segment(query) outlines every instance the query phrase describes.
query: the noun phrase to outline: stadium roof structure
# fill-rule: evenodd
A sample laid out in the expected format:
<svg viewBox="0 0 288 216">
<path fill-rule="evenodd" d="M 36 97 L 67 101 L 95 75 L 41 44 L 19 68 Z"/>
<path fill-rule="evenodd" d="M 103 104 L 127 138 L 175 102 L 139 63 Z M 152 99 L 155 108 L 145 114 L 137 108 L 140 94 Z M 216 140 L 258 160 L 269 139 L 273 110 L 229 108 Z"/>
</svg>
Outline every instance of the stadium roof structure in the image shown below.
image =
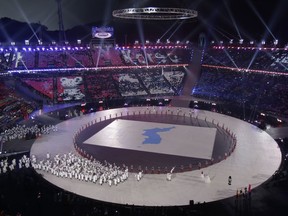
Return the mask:
<svg viewBox="0 0 288 216">
<path fill-rule="evenodd" d="M 115 10 L 112 13 L 113 17 L 125 19 L 133 19 L 152 20 L 180 20 L 191 19 L 197 17 L 198 15 L 197 11 L 189 9 L 177 8 L 156 7 L 147 7 L 143 8 L 130 8 Z"/>
</svg>

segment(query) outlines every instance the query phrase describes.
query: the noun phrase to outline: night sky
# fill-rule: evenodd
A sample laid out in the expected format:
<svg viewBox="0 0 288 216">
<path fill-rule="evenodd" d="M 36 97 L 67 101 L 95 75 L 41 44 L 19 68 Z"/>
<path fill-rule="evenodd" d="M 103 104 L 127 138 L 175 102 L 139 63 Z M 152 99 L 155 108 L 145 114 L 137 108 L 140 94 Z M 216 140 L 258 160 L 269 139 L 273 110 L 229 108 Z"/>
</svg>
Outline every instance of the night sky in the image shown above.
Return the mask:
<svg viewBox="0 0 288 216">
<path fill-rule="evenodd" d="M 288 17 L 287 13 L 288 5 L 288 0 L 194 0 L 115 0 L 62 0 L 64 24 L 66 30 L 78 25 L 94 22 L 100 22 L 104 25 L 114 25 L 112 15 L 112 10 L 130 7 L 160 6 L 163 7 L 183 7 L 197 10 L 199 14 L 197 20 L 197 24 L 205 27 L 208 33 L 220 35 L 224 38 L 254 38 L 258 39 L 263 38 L 274 38 L 288 39 Z M 14 19 L 31 23 L 40 23 L 48 27 L 49 30 L 55 30 L 58 28 L 57 5 L 55 0 L 0 0 L 0 17 L 8 17 Z M 268 26 L 269 30 L 265 27 L 265 23 Z"/>
</svg>

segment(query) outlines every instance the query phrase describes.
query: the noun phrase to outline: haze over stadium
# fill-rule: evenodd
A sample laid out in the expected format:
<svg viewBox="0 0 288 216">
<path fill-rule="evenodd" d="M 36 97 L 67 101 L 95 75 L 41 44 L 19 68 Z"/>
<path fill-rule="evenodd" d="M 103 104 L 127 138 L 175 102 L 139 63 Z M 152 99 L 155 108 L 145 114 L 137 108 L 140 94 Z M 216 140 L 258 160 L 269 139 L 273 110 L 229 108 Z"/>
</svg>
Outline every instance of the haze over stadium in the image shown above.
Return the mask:
<svg viewBox="0 0 288 216">
<path fill-rule="evenodd" d="M 261 41 L 262 39 L 270 41 L 276 38 L 283 42 L 287 36 L 287 31 L 281 31 L 288 27 L 285 21 L 285 8 L 287 8 L 287 1 L 283 0 L 274 1 L 270 0 L 263 1 L 259 0 L 247 1 L 236 0 L 232 1 L 226 0 L 205 0 L 190 1 L 188 0 L 175 1 L 171 0 L 164 1 L 156 0 L 151 1 L 147 0 L 143 1 L 125 0 L 121 1 L 115 0 L 104 1 L 98 0 L 85 0 L 80 3 L 76 0 L 63 0 L 62 2 L 64 27 L 66 31 L 78 25 L 82 26 L 89 23 L 97 23 L 97 25 L 108 25 L 119 24 L 118 20 L 113 19 L 112 14 L 113 10 L 132 7 L 146 7 L 150 6 L 173 7 L 180 7 L 193 9 L 200 12 L 197 19 L 188 25 L 179 28 L 177 32 L 183 37 L 192 35 L 195 40 L 201 31 L 206 32 L 220 39 L 236 39 L 243 38 L 247 40 L 256 40 Z M 27 0 L 14 0 L 10 1 L 1 1 L 0 16 L 30 23 L 40 23 L 53 31 L 58 29 L 58 25 L 57 6 L 56 1 L 51 0 L 47 1 Z M 116 36 L 122 39 L 124 38 L 119 35 L 128 34 L 135 31 L 135 27 L 128 29 L 122 28 Z M 160 35 L 165 33 L 173 23 L 165 24 L 158 25 Z M 181 33 L 186 27 L 188 30 L 185 34 Z M 150 40 L 148 32 L 144 37 Z M 149 32 L 148 27 L 144 30 Z"/>
<path fill-rule="evenodd" d="M 166 215 L 280 215 L 287 210 L 288 152 L 288 55 L 286 11 L 288 1 L 234 0 L 169 0 L 165 1 L 153 0 L 136 1 L 132 0 L 86 0 L 82 1 L 70 0 L 13 0 L 0 2 L 0 21 L 0 215 L 48 215 Z"/>
</svg>

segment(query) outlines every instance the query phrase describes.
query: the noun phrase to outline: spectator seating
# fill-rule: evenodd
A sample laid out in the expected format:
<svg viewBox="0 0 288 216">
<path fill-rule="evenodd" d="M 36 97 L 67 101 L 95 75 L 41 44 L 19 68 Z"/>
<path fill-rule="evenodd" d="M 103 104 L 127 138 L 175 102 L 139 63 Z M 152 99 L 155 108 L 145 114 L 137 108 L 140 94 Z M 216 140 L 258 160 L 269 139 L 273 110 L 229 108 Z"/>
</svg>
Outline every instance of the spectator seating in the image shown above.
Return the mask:
<svg viewBox="0 0 288 216">
<path fill-rule="evenodd" d="M 22 70 L 28 69 L 32 69 L 36 67 L 35 61 L 36 59 L 36 52 L 29 51 L 29 52 L 24 51 L 22 52 L 15 52 L 13 55 L 12 64 L 12 68 L 17 69 L 24 69 Z"/>
<path fill-rule="evenodd" d="M 81 49 L 83 50 L 78 50 L 66 51 L 67 61 L 67 66 L 68 68 L 79 67 L 93 67 L 93 62 L 92 58 L 91 53 L 90 51 L 86 49 Z"/>
<path fill-rule="evenodd" d="M 118 73 L 113 74 L 113 78 L 116 82 L 118 85 L 119 91 L 121 95 L 121 96 L 125 97 L 130 96 L 146 96 L 147 94 L 147 93 L 144 88 L 144 86 L 140 83 L 138 78 L 135 73 L 131 72 L 126 72 L 128 73 Z"/>
<path fill-rule="evenodd" d="M 155 69 L 153 70 L 142 70 L 137 73 L 140 79 L 148 90 L 151 95 L 171 95 L 175 94 L 174 90 L 173 89 L 169 83 L 165 78 L 161 69 Z"/>
<path fill-rule="evenodd" d="M 53 79 L 52 77 L 36 77 L 34 78 L 23 78 L 21 79 L 22 81 L 23 82 L 37 91 L 41 94 L 47 97 L 52 100 L 53 100 L 54 96 Z"/>
<path fill-rule="evenodd" d="M 35 109 L 35 105 L 32 103 L 30 103 L 17 95 L 14 89 L 6 87 L 6 86 L 3 81 L 0 81 L 0 126 L 1 130 L 4 130 L 15 124 L 21 120 L 22 120 L 28 117 L 30 113 L 32 113 Z"/>
<path fill-rule="evenodd" d="M 119 97 L 118 91 L 117 90 L 112 76 L 110 71 L 98 71 L 100 72 L 88 73 L 86 76 L 87 93 L 90 98 L 93 99 L 112 98 Z"/>
<path fill-rule="evenodd" d="M 225 69 L 202 67 L 202 75 L 198 83 L 194 89 L 192 95 L 196 97 L 219 101 L 234 102 L 241 104 L 245 103 L 249 106 L 265 111 L 268 111 L 282 115 L 288 116 L 288 89 L 285 83 L 288 83 L 288 76 L 275 76 L 262 74 L 243 72 Z"/>
<path fill-rule="evenodd" d="M 61 51 L 39 51 L 39 68 L 65 68 L 66 66 L 66 56 L 65 52 Z"/>
<path fill-rule="evenodd" d="M 230 47 L 226 48 L 222 47 L 213 47 L 207 49 L 204 55 L 203 64 L 210 65 L 223 66 L 236 68 L 249 69 L 269 71 L 282 72 L 288 72 L 288 50 L 284 49 L 274 48 L 260 48 Z"/>
<path fill-rule="evenodd" d="M 176 92 L 179 92 L 181 90 L 185 75 L 184 71 L 177 70 L 173 70 L 171 71 L 165 71 L 163 74 L 165 78 L 170 84 Z"/>
</svg>

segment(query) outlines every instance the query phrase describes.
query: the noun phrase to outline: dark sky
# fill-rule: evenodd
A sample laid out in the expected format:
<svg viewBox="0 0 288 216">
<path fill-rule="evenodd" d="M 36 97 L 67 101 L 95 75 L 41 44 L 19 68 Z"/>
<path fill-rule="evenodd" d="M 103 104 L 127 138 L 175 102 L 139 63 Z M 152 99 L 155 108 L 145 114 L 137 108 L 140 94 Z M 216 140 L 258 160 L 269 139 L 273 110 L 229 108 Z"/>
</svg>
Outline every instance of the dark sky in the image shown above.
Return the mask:
<svg viewBox="0 0 288 216">
<path fill-rule="evenodd" d="M 288 28 L 288 15 L 286 15 L 288 10 L 288 0 L 62 0 L 64 24 L 65 30 L 74 26 L 86 23 L 101 21 L 104 25 L 112 20 L 112 11 L 116 9 L 131 7 L 159 6 L 164 7 L 183 7 L 197 10 L 199 14 L 197 21 L 198 24 L 206 27 L 208 33 L 220 35 L 225 38 L 254 38 L 259 39 L 263 37 L 272 38 L 274 37 L 283 39 L 288 38 L 287 30 Z M 7 17 L 22 21 L 33 22 L 39 22 L 48 27 L 49 30 L 54 30 L 58 28 L 57 5 L 55 0 L 0 0 L 0 17 Z"/>
</svg>

